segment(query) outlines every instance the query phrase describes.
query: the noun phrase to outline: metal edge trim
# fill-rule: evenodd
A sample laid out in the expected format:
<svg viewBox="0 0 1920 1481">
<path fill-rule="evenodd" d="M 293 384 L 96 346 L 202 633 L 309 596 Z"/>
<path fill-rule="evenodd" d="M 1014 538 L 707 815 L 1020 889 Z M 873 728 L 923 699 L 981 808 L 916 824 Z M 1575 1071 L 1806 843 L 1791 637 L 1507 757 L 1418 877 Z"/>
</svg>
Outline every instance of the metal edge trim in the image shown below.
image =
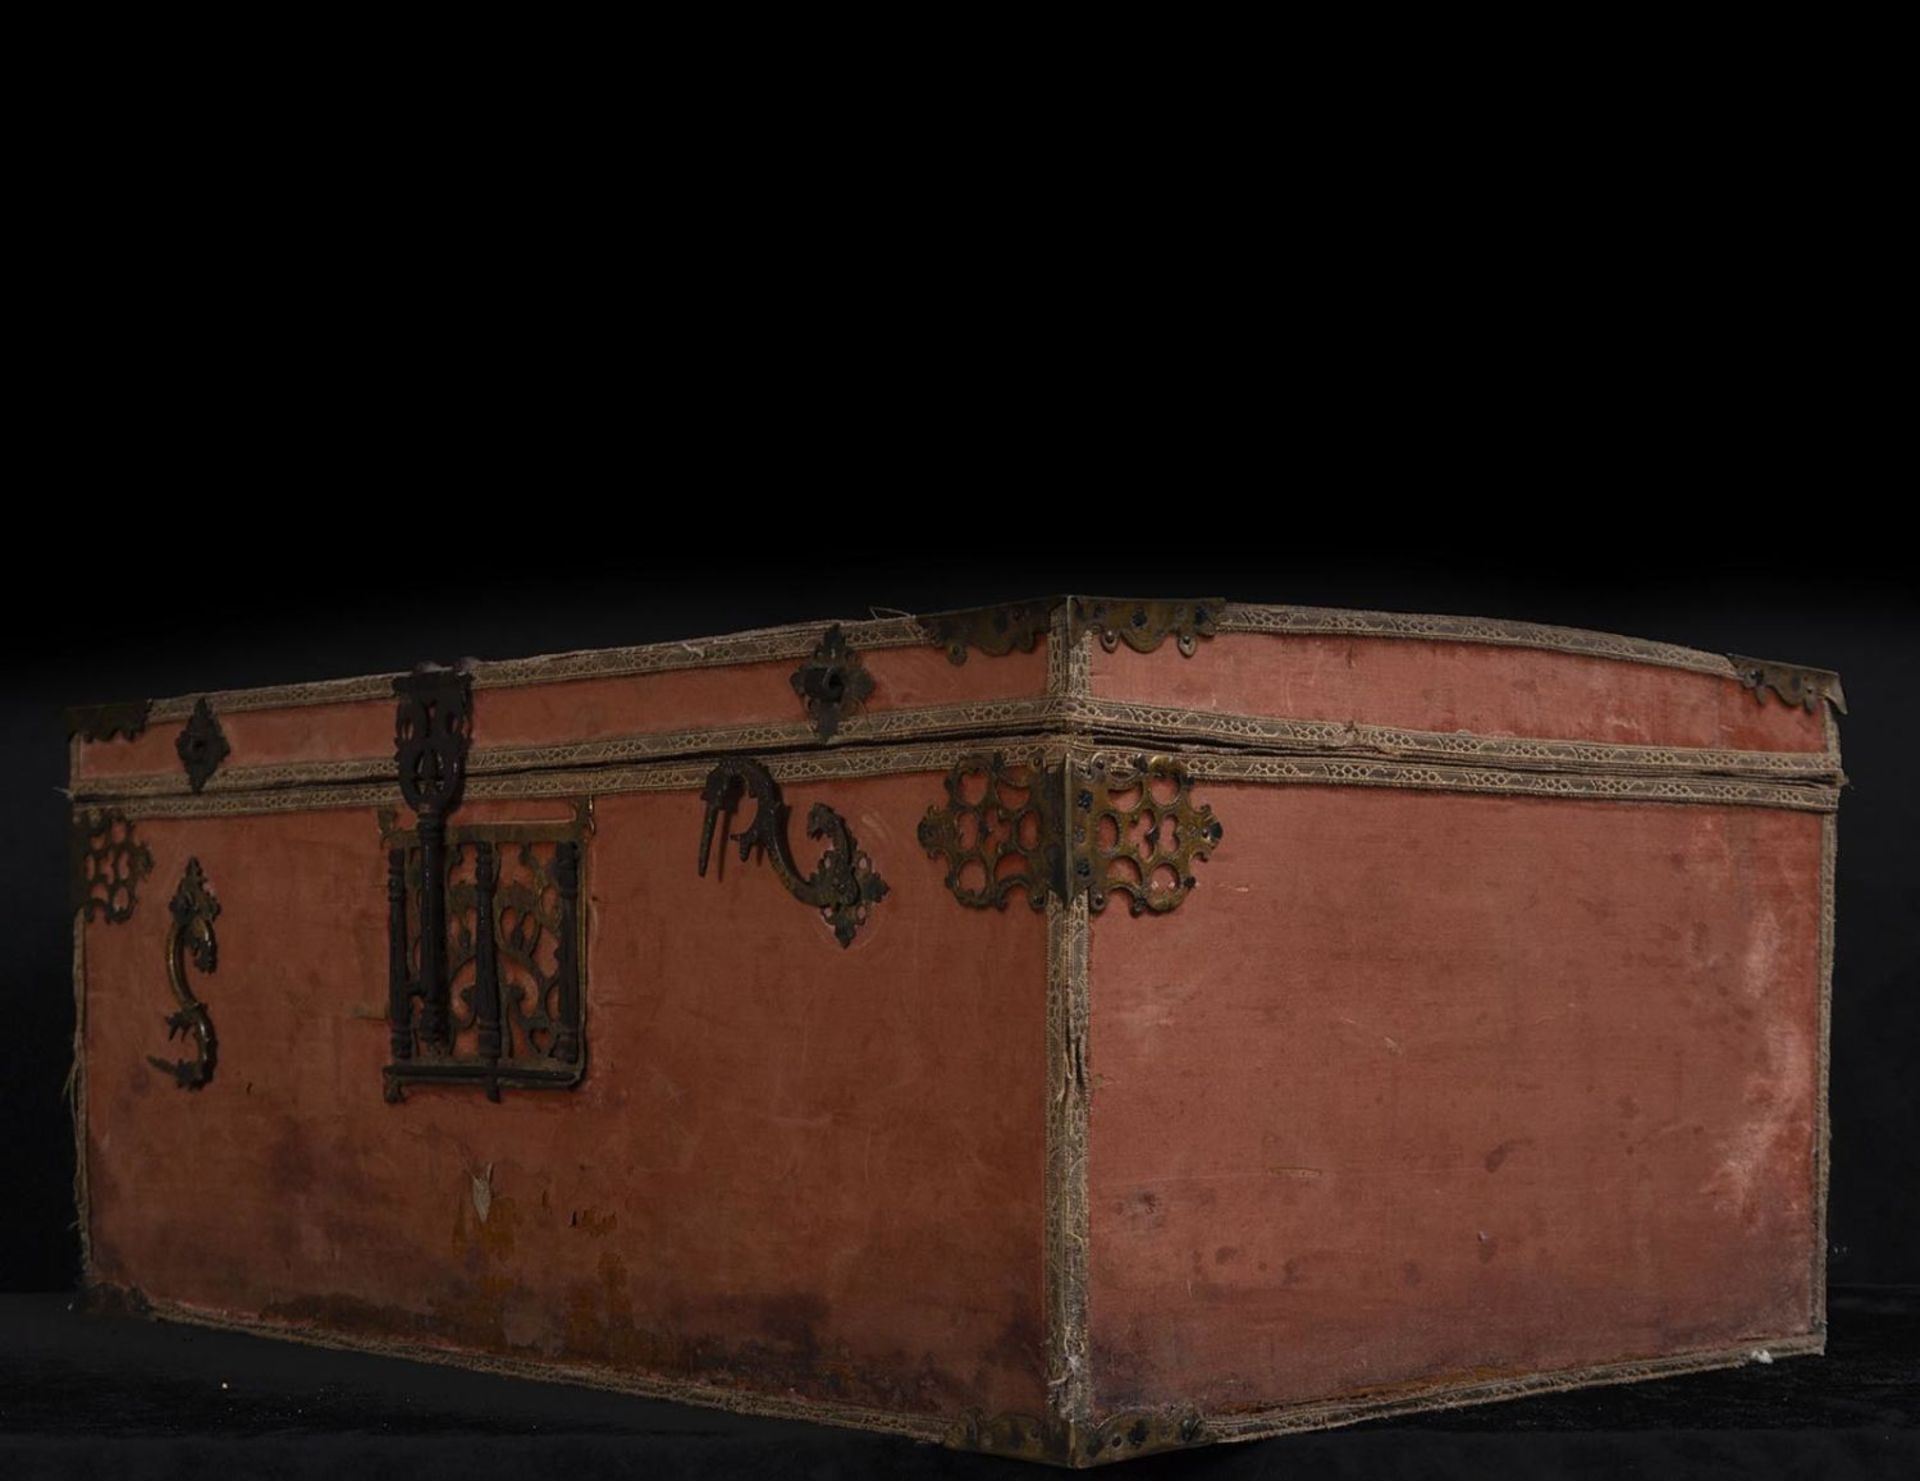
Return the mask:
<svg viewBox="0 0 1920 1481">
<path fill-rule="evenodd" d="M 1057 1425 L 1069 1426 L 1084 1420 L 1093 1402 L 1088 1315 L 1090 1233 L 1086 1061 L 1090 1010 L 1088 966 L 1090 935 L 1087 898 L 1078 893 L 1068 902 L 1049 892 L 1046 911 L 1048 938 L 1046 1161 L 1044 1180 L 1044 1298 L 1047 1335 L 1046 1412 Z"/>
<path fill-rule="evenodd" d="M 1412 1413 L 1461 1407 L 1581 1388 L 1607 1386 L 1742 1365 L 1782 1357 L 1824 1353 L 1824 1334 L 1816 1333 L 1757 1338 L 1735 1345 L 1636 1360 L 1518 1375 L 1493 1380 L 1470 1379 L 1375 1397 L 1324 1400 L 1242 1412 L 1202 1414 L 1206 1440 L 1234 1443 Z"/>
<path fill-rule="evenodd" d="M 1302 755 L 1285 756 L 1182 749 L 1178 757 L 1196 781 L 1377 786 L 1598 800 L 1757 806 L 1830 813 L 1838 804 L 1839 788 L 1805 782 L 1774 782 L 1737 778 L 1523 770 Z M 1034 762 L 1070 743 L 1085 760 L 1104 759 L 1121 774 L 1143 750 L 1060 734 L 1036 736 L 964 738 L 885 748 L 827 750 L 763 756 L 762 761 L 781 782 L 940 771 L 987 751 L 1001 751 L 1012 761 Z M 392 806 L 400 801 L 397 783 L 387 782 L 125 798 L 113 803 L 130 819 L 179 818 Z M 712 768 L 708 759 L 692 758 L 628 766 L 471 777 L 465 789 L 466 800 L 521 800 L 698 788 Z M 91 798 L 76 807 L 104 805 Z"/>
<path fill-rule="evenodd" d="M 1216 618 L 1216 632 L 1357 636 L 1467 642 L 1532 648 L 1685 669 L 1731 680 L 1738 676 L 1727 656 L 1666 643 L 1591 630 L 1500 619 L 1226 602 Z M 499 660 L 477 660 L 471 665 L 476 688 L 502 687 L 806 657 L 832 618 L 717 636 Z M 281 685 L 230 689 L 152 700 L 149 724 L 187 718 L 196 699 L 205 696 L 217 712 L 341 703 L 388 696 L 395 673 Z M 924 621 L 947 613 L 839 620 L 850 642 L 866 650 L 933 643 Z M 1070 596 L 1041 599 L 1067 606 Z"/>
<path fill-rule="evenodd" d="M 1813 1243 L 1810 1283 L 1810 1309 L 1814 1331 L 1824 1333 L 1827 1325 L 1826 1296 L 1828 1217 L 1831 1143 L 1830 1096 L 1830 1060 L 1832 985 L 1836 932 L 1837 840 L 1837 812 L 1822 816 L 1822 831 L 1818 946 L 1817 1077 L 1813 1148 L 1814 1176 Z"/>
<path fill-rule="evenodd" d="M 86 1038 L 87 983 L 85 949 L 87 918 L 85 910 L 74 910 L 71 920 L 73 948 L 72 985 L 75 1015 L 67 1093 L 75 1150 L 73 1185 L 82 1284 L 90 1278 L 93 1269 L 87 1127 Z"/>
<path fill-rule="evenodd" d="M 1762 806 L 1795 811 L 1832 812 L 1838 805 L 1839 788 L 1808 783 L 1775 783 L 1737 778 L 1512 770 L 1429 763 L 1408 763 L 1340 757 L 1292 756 L 1182 750 L 1176 756 L 1194 781 L 1374 786 L 1587 800 Z M 1104 763 L 1116 778 L 1130 775 L 1141 749 L 1089 743 L 1075 754 L 1086 761 Z"/>
<path fill-rule="evenodd" d="M 743 751 L 810 749 L 818 743 L 814 728 L 804 721 L 766 721 L 699 729 L 636 733 L 574 742 L 472 748 L 465 768 L 469 777 L 559 768 L 581 768 L 665 761 Z M 846 741 L 876 745 L 1045 727 L 1056 719 L 1055 707 L 1041 696 L 918 707 L 851 717 L 843 722 L 834 742 L 820 749 L 825 753 L 846 748 Z M 394 760 L 390 755 L 222 768 L 203 788 L 203 793 L 238 792 L 380 780 L 394 773 Z M 74 779 L 69 790 L 73 798 L 95 802 L 120 798 L 187 795 L 191 790 L 184 777 L 174 772 Z"/>
<path fill-rule="evenodd" d="M 1725 655 L 1602 631 L 1510 620 L 1439 614 L 1410 614 L 1330 608 L 1228 603 L 1217 618 L 1218 631 L 1309 636 L 1355 636 L 1477 643 L 1498 646 L 1522 647 L 1689 670 L 1727 679 L 1737 679 L 1736 669 Z"/>
<path fill-rule="evenodd" d="M 1469 731 L 1435 732 L 1344 721 L 1288 718 L 1100 699 L 1063 700 L 1060 718 L 1081 728 L 1149 734 L 1174 742 L 1241 748 L 1271 746 L 1343 754 L 1379 753 L 1380 758 L 1449 761 L 1476 757 L 1524 768 L 1615 770 L 1674 774 L 1725 773 L 1821 780 L 1840 776 L 1838 752 L 1762 751 L 1650 744 L 1613 743 L 1535 736 L 1486 734 Z"/>
<path fill-rule="evenodd" d="M 828 752 L 845 748 L 845 741 L 872 745 L 1049 727 L 1111 733 L 1097 738 L 1117 745 L 1130 735 L 1150 737 L 1156 744 L 1245 748 L 1272 747 L 1298 752 L 1452 764 L 1474 759 L 1522 770 L 1583 770 L 1660 775 L 1726 774 L 1764 779 L 1841 780 L 1838 753 L 1733 750 L 1411 730 L 1325 720 L 1291 719 L 1076 697 L 1028 698 L 911 708 L 849 718 Z M 587 768 L 744 751 L 806 748 L 814 739 L 806 723 L 777 721 L 616 736 L 576 742 L 475 748 L 468 756 L 468 775 L 483 776 L 552 768 Z M 393 771 L 391 756 L 224 767 L 207 782 L 202 795 L 380 780 Z M 74 799 L 103 804 L 139 797 L 185 796 L 192 788 L 178 771 L 73 779 L 68 792 Z"/>
</svg>

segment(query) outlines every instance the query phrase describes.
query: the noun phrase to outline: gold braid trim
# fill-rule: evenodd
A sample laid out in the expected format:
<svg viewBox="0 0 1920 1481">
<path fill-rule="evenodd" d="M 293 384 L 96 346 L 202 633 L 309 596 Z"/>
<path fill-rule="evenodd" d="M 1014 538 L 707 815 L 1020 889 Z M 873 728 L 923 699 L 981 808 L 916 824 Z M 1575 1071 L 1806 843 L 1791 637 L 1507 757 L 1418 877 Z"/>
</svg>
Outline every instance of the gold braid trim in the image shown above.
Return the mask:
<svg viewBox="0 0 1920 1481">
<path fill-rule="evenodd" d="M 1823 1334 L 1826 1330 L 1827 1225 L 1830 1170 L 1830 1121 L 1829 1102 L 1831 1011 L 1836 919 L 1837 814 L 1830 813 L 1822 818 L 1818 984 L 1817 1076 L 1813 1154 L 1815 1193 L 1811 1288 L 1813 1331 Z"/>
<path fill-rule="evenodd" d="M 1471 1379 L 1384 1391 L 1370 1395 L 1234 1412 L 1208 1413 L 1203 1420 L 1206 1440 L 1236 1442 L 1339 1426 L 1363 1420 L 1467 1406 L 1582 1388 L 1632 1383 L 1650 1379 L 1738 1366 L 1761 1360 L 1825 1352 L 1824 1336 L 1817 1333 L 1753 1339 L 1737 1346 L 1540 1373 L 1519 1374 L 1495 1379 Z"/>
<path fill-rule="evenodd" d="M 673 670 L 804 658 L 812 653 L 831 621 L 820 621 L 705 638 L 496 661 L 477 660 L 470 665 L 475 689 L 554 683 L 575 679 L 621 677 Z M 392 682 L 403 675 L 387 674 L 225 691 L 153 701 L 149 724 L 186 719 L 198 699 L 204 697 L 216 713 L 393 698 Z M 848 642 L 861 650 L 922 645 L 932 641 L 918 620 L 909 616 L 840 622 Z"/>
<path fill-rule="evenodd" d="M 1057 707 L 1063 722 L 1079 729 L 1117 732 L 1205 746 L 1276 747 L 1322 753 L 1375 754 L 1384 759 L 1437 760 L 1482 760 L 1515 767 L 1562 769 L 1588 768 L 1653 773 L 1723 772 L 1824 780 L 1840 776 L 1838 753 L 1733 750 L 1486 735 L 1463 731 L 1431 732 L 1338 721 L 1299 720 L 1096 699 L 1066 700 Z"/>
<path fill-rule="evenodd" d="M 1082 1421 L 1090 1410 L 1093 1399 L 1087 1312 L 1090 1237 L 1088 1171 L 1088 1100 L 1087 1049 L 1089 1025 L 1088 949 L 1089 945 L 1088 899 L 1079 892 L 1067 903 L 1050 891 L 1047 898 L 1048 964 L 1045 1219 L 1045 1294 L 1047 1329 L 1047 1383 L 1049 1418 L 1056 1424 Z"/>
<path fill-rule="evenodd" d="M 692 759 L 622 767 L 468 777 L 462 801 L 597 797 L 632 792 L 699 790 L 713 768 L 710 760 Z M 362 785 L 130 798 L 123 810 L 130 818 L 182 818 L 295 812 L 334 808 L 397 807 L 403 804 L 397 782 Z M 779 782 L 798 782 L 950 770 L 956 764 L 979 753 L 979 741 L 950 741 L 872 750 L 830 750 L 758 758 Z M 1059 745 L 1044 738 L 1025 737 L 991 743 L 1014 763 L 1036 764 Z"/>
<path fill-rule="evenodd" d="M 1746 805 L 1831 813 L 1838 805 L 1839 788 L 1805 783 L 1773 783 L 1733 779 L 1511 771 L 1448 765 L 1430 765 L 1338 758 L 1280 757 L 1241 753 L 1180 751 L 1177 758 L 1193 780 L 1374 786 L 1605 800 Z M 1082 759 L 1104 761 L 1116 780 L 1133 775 L 1136 752 L 1093 748 Z"/>
<path fill-rule="evenodd" d="M 804 721 L 777 721 L 639 734 L 575 742 L 507 747 L 477 747 L 469 752 L 466 768 L 469 777 L 557 768 L 597 767 L 698 755 L 808 747 L 818 741 L 812 725 Z M 1055 707 L 1041 697 L 932 706 L 856 715 L 843 720 L 832 745 L 854 742 L 879 744 L 954 735 L 1003 733 L 1045 728 L 1055 722 Z M 393 758 L 389 756 L 223 768 L 207 782 L 203 793 L 258 791 L 281 787 L 320 786 L 385 779 L 394 772 Z M 70 795 L 79 800 L 184 795 L 192 790 L 183 774 L 174 772 L 75 779 Z"/>
<path fill-rule="evenodd" d="M 1513 768 L 1693 775 L 1711 773 L 1840 782 L 1839 753 L 1759 751 L 1609 743 L 1412 730 L 1334 721 L 1283 719 L 1071 696 L 1059 699 L 1023 698 L 922 707 L 857 715 L 844 720 L 834 741 L 870 744 L 1045 729 L 1148 739 L 1158 743 L 1256 747 L 1403 761 L 1482 761 Z M 556 744 L 475 748 L 468 757 L 468 773 L 477 776 L 552 768 L 598 767 L 686 756 L 805 747 L 816 738 L 805 721 L 777 721 L 659 732 Z M 205 793 L 248 793 L 284 787 L 325 786 L 383 779 L 393 771 L 390 757 L 222 767 L 205 785 Z M 76 800 L 101 801 L 181 795 L 192 791 L 185 775 L 175 772 L 75 779 L 70 792 Z M 1070 646 L 1056 643 L 1050 651 L 1067 655 Z M 1069 674 L 1077 667 L 1069 657 L 1062 667 Z"/>
<path fill-rule="evenodd" d="M 1533 648 L 1679 668 L 1731 679 L 1739 673 L 1726 657 L 1676 645 L 1566 627 L 1469 617 L 1353 611 L 1339 609 L 1226 603 L 1215 618 L 1217 632 L 1379 637 L 1465 642 Z M 561 682 L 572 679 L 627 676 L 678 669 L 805 658 L 832 622 L 823 620 L 713 637 L 496 661 L 476 661 L 472 667 L 475 689 Z M 391 698 L 394 673 L 316 682 L 219 691 L 153 701 L 149 719 L 154 725 L 187 719 L 197 699 L 205 697 L 216 713 Z M 921 618 L 905 615 L 839 622 L 851 646 L 865 651 L 935 643 L 933 632 Z M 1061 673 L 1051 692 L 1064 697 L 1076 693 L 1073 673 Z M 1052 599 L 1063 615 L 1072 607 L 1069 598 Z"/>
<path fill-rule="evenodd" d="M 1311 607 L 1267 606 L 1228 603 L 1217 616 L 1217 631 L 1312 635 L 1382 637 L 1461 642 L 1531 648 L 1684 669 L 1730 679 L 1737 678 L 1736 670 L 1725 656 L 1664 643 L 1587 630 L 1485 618 L 1375 612 Z"/>
<path fill-rule="evenodd" d="M 71 1062 L 65 1088 L 72 1124 L 76 1159 L 73 1182 L 83 1283 L 91 1274 L 92 1258 L 87 1132 L 86 1041 L 87 1005 L 85 951 L 87 912 L 77 909 L 72 918 L 73 948 L 72 985 L 75 1009 Z"/>
<path fill-rule="evenodd" d="M 1836 786 L 1709 777 L 1529 771 L 1335 757 L 1285 756 L 1182 750 L 1177 757 L 1194 780 L 1374 786 L 1605 800 L 1747 805 L 1829 813 L 1837 807 L 1839 790 Z M 1001 751 L 1010 763 L 1028 763 L 1058 752 L 1066 736 L 955 740 L 866 750 L 827 750 L 762 758 L 778 781 L 804 781 L 946 770 L 985 751 Z M 121 798 L 121 810 L 130 818 L 180 818 L 280 813 L 332 808 L 398 806 L 400 799 L 396 783 L 374 783 Z M 710 760 L 693 759 L 619 767 L 474 776 L 467 781 L 465 798 L 513 800 L 700 788 L 711 768 Z M 1138 751 L 1081 745 L 1075 751 L 1083 761 L 1104 760 L 1117 778 L 1129 775 Z"/>
</svg>

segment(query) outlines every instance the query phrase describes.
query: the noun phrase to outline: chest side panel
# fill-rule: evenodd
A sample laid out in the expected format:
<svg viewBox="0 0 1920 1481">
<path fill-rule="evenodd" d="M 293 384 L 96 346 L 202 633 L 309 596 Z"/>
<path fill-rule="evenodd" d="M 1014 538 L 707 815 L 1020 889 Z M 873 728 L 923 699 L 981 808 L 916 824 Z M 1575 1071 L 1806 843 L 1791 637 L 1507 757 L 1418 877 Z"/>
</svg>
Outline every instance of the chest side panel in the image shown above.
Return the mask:
<svg viewBox="0 0 1920 1481">
<path fill-rule="evenodd" d="M 138 823 L 154 863 L 147 896 L 127 923 L 86 928 L 86 1089 L 93 1275 L 174 1304 L 352 1335 L 650 1374 L 678 1381 L 898 1411 L 1030 1410 L 1042 1402 L 1041 1214 L 1043 1162 L 1045 924 L 1028 912 L 960 913 L 912 839 L 936 776 L 796 782 L 793 836 L 803 870 L 818 856 L 800 824 L 816 800 L 838 809 L 890 888 L 848 948 L 758 860 L 694 868 L 703 807 L 698 791 L 640 792 L 598 799 L 584 859 L 587 1072 L 574 1090 L 508 1088 L 491 1104 L 476 1086 L 409 1085 L 400 1104 L 385 1104 L 388 867 L 376 818 L 363 809 Z M 166 890 L 195 857 L 221 904 L 219 968 L 195 983 L 220 1030 L 218 1075 L 186 1093 L 146 1062 L 166 1044 Z M 567 816 L 563 802 L 468 803 L 460 826 Z"/>
<path fill-rule="evenodd" d="M 1103 1411 L 1172 1401 L 1230 1410 L 1694 1351 L 1805 1333 L 1813 1325 L 1819 1072 L 1822 816 L 1757 808 L 1571 801 L 1346 788 L 1218 784 L 1200 790 L 1229 826 L 1191 899 L 1162 919 L 1098 915 L 1091 936 L 1090 1317 L 1098 1399 Z"/>
</svg>

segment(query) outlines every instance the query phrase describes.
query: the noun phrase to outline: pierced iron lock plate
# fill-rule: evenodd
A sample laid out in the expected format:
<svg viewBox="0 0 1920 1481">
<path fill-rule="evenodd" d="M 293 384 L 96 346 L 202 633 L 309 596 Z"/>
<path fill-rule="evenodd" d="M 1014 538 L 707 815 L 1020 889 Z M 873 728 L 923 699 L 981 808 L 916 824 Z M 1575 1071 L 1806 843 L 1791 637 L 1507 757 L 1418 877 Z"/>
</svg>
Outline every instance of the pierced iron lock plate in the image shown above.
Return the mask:
<svg viewBox="0 0 1920 1481">
<path fill-rule="evenodd" d="M 593 829 L 590 801 L 579 800 L 569 821 L 449 826 L 443 841 L 445 1019 L 426 1012 L 424 893 L 429 887 L 421 829 L 382 828 L 388 861 L 390 1062 L 383 1071 L 388 1100 L 396 1102 L 407 1084 L 462 1084 L 478 1086 L 497 1102 L 502 1088 L 568 1088 L 580 1082 L 585 1070 L 585 914 L 581 907 L 585 843 Z"/>
<path fill-rule="evenodd" d="M 461 801 L 472 730 L 472 679 L 464 669 L 424 664 L 394 682 L 397 702 L 395 756 L 401 795 L 417 817 L 414 830 L 401 831 L 384 815 L 382 833 L 388 861 L 390 1062 L 383 1072 L 387 1100 L 398 1102 L 407 1083 L 476 1084 L 497 1101 L 502 1087 L 569 1087 L 580 1082 L 585 1066 L 585 936 L 581 900 L 585 842 L 592 829 L 591 802 L 577 801 L 571 821 L 451 827 L 449 818 Z"/>
</svg>

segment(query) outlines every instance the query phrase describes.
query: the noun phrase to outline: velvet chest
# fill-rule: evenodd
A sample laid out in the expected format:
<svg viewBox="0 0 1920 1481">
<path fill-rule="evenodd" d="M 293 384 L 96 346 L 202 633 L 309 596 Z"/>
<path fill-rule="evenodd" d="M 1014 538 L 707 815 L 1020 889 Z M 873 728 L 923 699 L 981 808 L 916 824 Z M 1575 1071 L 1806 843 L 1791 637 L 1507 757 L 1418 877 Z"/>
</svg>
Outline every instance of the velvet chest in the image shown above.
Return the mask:
<svg viewBox="0 0 1920 1481">
<path fill-rule="evenodd" d="M 88 1285 L 164 1316 L 891 1432 L 1073 1466 L 1398 1412 L 1820 1350 L 1839 684 L 1831 674 L 1593 633 L 1466 619 L 1229 604 L 1061 598 L 961 613 L 816 624 L 700 640 L 72 711 L 78 1197 Z"/>
</svg>

